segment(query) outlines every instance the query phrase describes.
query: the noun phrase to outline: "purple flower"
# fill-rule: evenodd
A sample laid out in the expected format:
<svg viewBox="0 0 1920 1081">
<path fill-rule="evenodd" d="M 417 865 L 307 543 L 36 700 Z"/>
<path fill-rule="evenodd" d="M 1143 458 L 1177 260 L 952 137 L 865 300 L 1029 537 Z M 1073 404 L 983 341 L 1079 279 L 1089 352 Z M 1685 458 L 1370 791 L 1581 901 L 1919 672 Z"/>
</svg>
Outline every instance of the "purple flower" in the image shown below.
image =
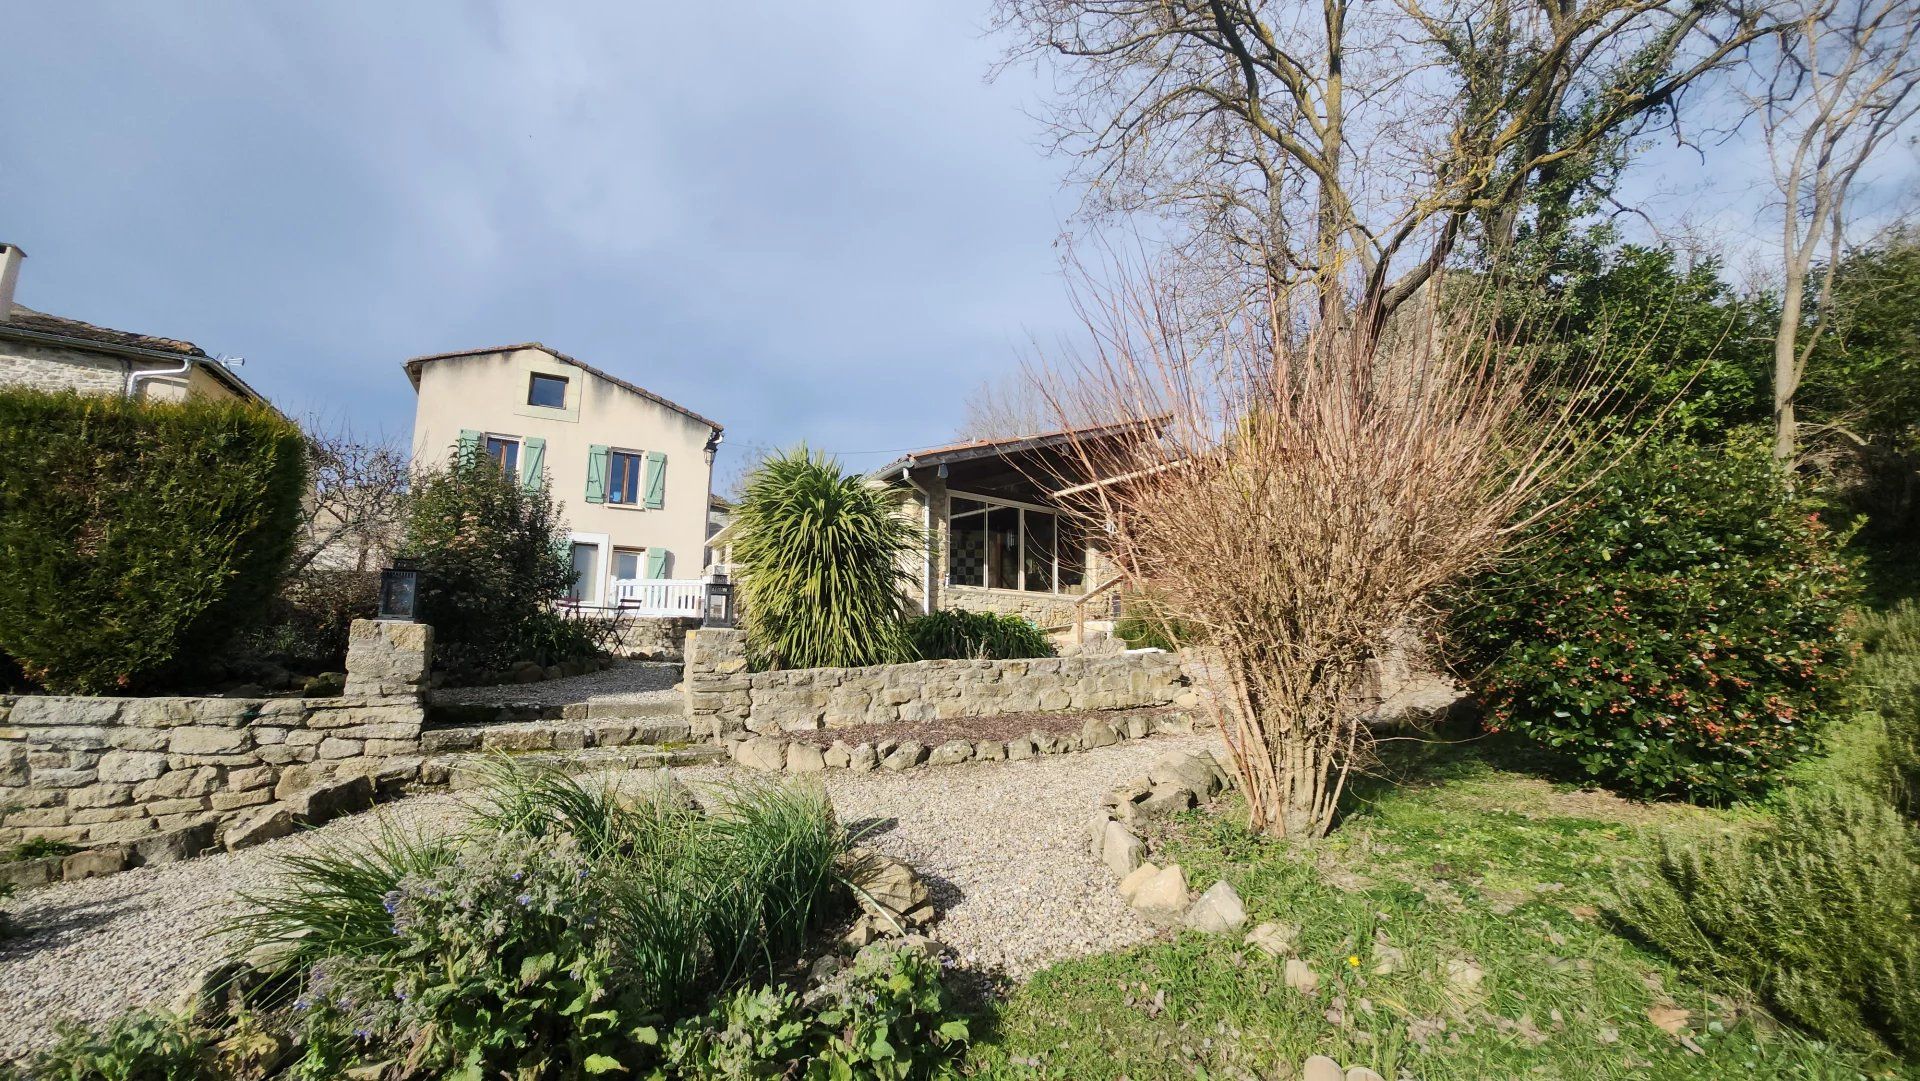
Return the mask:
<svg viewBox="0 0 1920 1081">
<path fill-rule="evenodd" d="M 524 907 L 529 906 L 532 901 L 531 895 L 527 893 L 521 893 L 516 899 L 519 904 Z"/>
<path fill-rule="evenodd" d="M 524 872 L 516 871 L 511 877 L 513 882 L 519 882 L 523 880 L 525 876 Z"/>
</svg>

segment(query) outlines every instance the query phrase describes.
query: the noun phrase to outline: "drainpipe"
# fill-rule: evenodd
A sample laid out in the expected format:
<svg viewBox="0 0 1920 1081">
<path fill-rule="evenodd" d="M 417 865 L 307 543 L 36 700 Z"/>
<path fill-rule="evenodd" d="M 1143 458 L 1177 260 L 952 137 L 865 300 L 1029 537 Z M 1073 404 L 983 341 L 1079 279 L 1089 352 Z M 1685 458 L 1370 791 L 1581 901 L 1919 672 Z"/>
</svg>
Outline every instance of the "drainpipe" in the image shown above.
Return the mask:
<svg viewBox="0 0 1920 1081">
<path fill-rule="evenodd" d="M 192 370 L 194 361 L 191 357 L 182 362 L 178 369 L 164 369 L 143 371 L 135 369 L 129 360 L 129 373 L 126 380 L 125 396 L 130 399 L 135 397 L 140 382 L 151 379 L 186 374 Z"/>
<path fill-rule="evenodd" d="M 901 479 L 921 494 L 924 511 L 924 534 L 928 548 L 923 562 L 922 585 L 922 598 L 923 614 L 932 614 L 931 605 L 934 575 L 932 546 L 934 542 L 931 493 L 911 477 L 911 465 L 902 468 Z"/>
</svg>

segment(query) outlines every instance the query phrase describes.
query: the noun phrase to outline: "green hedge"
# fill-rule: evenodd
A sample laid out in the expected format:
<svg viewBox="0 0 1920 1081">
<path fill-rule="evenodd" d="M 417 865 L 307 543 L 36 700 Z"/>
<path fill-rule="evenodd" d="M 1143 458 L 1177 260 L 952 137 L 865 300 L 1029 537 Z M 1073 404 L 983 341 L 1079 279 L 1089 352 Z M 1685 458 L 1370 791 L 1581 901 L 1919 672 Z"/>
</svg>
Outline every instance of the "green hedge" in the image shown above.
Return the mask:
<svg viewBox="0 0 1920 1081">
<path fill-rule="evenodd" d="M 1843 627 L 1858 589 L 1809 501 L 1788 493 L 1759 440 L 1743 440 L 1718 448 L 1678 442 L 1648 444 L 1591 485 L 1561 492 L 1574 506 L 1551 534 L 1533 537 L 1511 564 L 1480 581 L 1455 606 L 1449 638 L 1463 653 L 1492 729 L 1511 729 L 1561 753 L 1580 776 L 1644 796 L 1672 795 L 1713 804 L 1753 793 L 1818 746 L 1820 730 L 1837 711 L 1853 655 Z"/>
<path fill-rule="evenodd" d="M 188 675 L 261 612 L 277 585 L 294 542 L 305 479 L 304 438 L 294 424 L 265 408 L 237 403 L 162 403 L 7 389 L 0 396 L 0 550 L 7 554 L 0 576 L 0 649 L 16 660 L 28 678 L 55 692 L 105 693 L 129 690 Z"/>
</svg>

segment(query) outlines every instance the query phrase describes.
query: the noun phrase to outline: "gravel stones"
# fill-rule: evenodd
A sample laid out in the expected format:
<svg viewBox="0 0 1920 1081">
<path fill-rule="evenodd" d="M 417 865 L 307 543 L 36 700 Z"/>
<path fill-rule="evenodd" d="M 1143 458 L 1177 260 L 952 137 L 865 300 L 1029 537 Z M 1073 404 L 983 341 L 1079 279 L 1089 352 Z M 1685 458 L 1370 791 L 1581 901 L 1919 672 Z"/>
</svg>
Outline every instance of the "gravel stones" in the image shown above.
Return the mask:
<svg viewBox="0 0 1920 1081">
<path fill-rule="evenodd" d="M 1088 753 L 1009 763 L 993 768 L 909 773 L 830 771 L 818 775 L 842 821 L 870 831 L 862 843 L 913 867 L 939 911 L 939 936 L 965 964 L 1019 979 L 1061 959 L 1124 948 L 1154 937 L 1154 928 L 1129 909 L 1108 873 L 1080 854 L 1088 848 L 1087 814 L 1108 790 L 1140 771 L 1166 748 L 1202 749 L 1218 739 L 1209 735 L 1124 743 Z M 276 879 L 276 857 L 334 843 L 364 843 L 390 828 L 432 835 L 458 824 L 466 814 L 459 794 L 441 792 L 418 795 L 256 848 L 29 891 L 8 903 L 23 932 L 0 957 L 0 1058 L 50 1044 L 54 1022 L 67 1017 L 94 1024 L 139 1007 L 165 1004 L 224 949 L 218 928 L 243 911 L 236 894 L 264 890 Z M 739 778 L 728 766 L 701 766 L 674 771 L 693 791 Z"/>
</svg>

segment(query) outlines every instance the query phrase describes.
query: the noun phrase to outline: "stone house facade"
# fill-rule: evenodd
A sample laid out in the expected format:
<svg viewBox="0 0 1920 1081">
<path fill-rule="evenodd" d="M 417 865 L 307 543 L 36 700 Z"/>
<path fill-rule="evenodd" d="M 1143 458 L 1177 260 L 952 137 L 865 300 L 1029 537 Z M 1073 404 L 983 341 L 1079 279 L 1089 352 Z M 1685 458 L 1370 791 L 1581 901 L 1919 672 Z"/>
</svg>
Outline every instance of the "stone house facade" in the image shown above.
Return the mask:
<svg viewBox="0 0 1920 1081">
<path fill-rule="evenodd" d="M 27 308 L 14 301 L 26 254 L 13 244 L 0 244 L 0 385 L 24 386 L 49 391 L 71 390 L 84 394 L 113 395 L 170 401 L 193 399 L 265 401 L 225 363 L 216 360 L 192 342 L 112 329 Z"/>
<path fill-rule="evenodd" d="M 712 462 L 724 430 L 720 424 L 619 377 L 535 342 L 414 357 L 403 366 L 417 394 L 411 453 L 417 467 L 438 467 L 464 447 L 482 450 L 529 486 L 547 485 L 571 529 L 570 550 L 578 577 L 571 600 L 585 607 L 616 607 L 622 599 L 653 595 L 635 582 L 700 579 L 708 546 Z"/>
</svg>

